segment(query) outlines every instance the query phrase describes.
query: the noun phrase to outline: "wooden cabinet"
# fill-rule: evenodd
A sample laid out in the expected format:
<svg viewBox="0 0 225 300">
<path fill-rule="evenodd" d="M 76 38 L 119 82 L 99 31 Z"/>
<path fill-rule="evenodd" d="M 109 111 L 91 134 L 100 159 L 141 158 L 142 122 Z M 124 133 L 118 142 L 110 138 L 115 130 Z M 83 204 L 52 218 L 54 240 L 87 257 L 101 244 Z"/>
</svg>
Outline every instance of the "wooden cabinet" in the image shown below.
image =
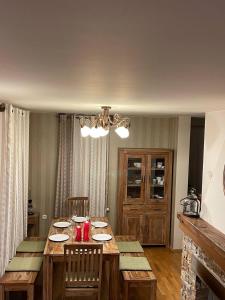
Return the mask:
<svg viewBox="0 0 225 300">
<path fill-rule="evenodd" d="M 35 214 L 29 215 L 28 214 L 27 229 L 27 236 L 30 237 L 35 236 L 39 236 L 39 213 L 37 212 L 33 213 Z"/>
<path fill-rule="evenodd" d="M 170 224 L 171 191 L 172 177 L 172 150 L 164 149 L 119 149 L 119 165 L 118 188 L 118 230 L 120 234 L 127 234 L 136 235 L 142 244 L 155 245 L 165 245 L 169 246 Z"/>
</svg>

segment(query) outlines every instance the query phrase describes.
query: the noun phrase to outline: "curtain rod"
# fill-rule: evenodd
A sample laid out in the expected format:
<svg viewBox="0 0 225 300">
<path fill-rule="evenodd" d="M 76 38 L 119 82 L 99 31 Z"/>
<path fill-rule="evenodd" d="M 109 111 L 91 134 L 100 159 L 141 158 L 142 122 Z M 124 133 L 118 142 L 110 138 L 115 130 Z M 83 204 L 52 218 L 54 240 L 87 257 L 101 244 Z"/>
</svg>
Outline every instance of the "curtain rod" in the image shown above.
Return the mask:
<svg viewBox="0 0 225 300">
<path fill-rule="evenodd" d="M 0 103 L 0 112 L 4 112 L 6 107 L 5 103 Z M 24 111 L 28 111 L 28 110 L 17 106 L 13 105 L 13 107 Z"/>
</svg>

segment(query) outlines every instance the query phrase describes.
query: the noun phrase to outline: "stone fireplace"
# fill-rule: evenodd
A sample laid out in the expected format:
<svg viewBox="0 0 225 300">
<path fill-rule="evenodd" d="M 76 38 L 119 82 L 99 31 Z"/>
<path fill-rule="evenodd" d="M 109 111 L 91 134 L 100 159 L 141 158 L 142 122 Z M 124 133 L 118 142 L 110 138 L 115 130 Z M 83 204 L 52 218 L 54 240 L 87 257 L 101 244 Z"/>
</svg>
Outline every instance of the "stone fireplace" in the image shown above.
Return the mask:
<svg viewBox="0 0 225 300">
<path fill-rule="evenodd" d="M 186 217 L 179 213 L 178 217 L 180 221 L 180 228 L 184 231 L 182 256 L 181 275 L 182 286 L 181 291 L 181 300 L 201 300 L 206 299 L 210 300 L 225 299 L 225 235 L 224 235 L 202 219 L 194 219 Z"/>
</svg>

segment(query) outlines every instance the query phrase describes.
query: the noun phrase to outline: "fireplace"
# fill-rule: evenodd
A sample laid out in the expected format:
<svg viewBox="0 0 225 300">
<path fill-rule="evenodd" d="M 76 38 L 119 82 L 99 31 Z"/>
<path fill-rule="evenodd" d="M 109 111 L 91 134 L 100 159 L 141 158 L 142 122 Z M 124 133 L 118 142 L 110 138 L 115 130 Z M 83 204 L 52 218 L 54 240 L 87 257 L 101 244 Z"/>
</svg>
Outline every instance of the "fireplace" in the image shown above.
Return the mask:
<svg viewBox="0 0 225 300">
<path fill-rule="evenodd" d="M 203 296 L 207 299 L 210 300 L 214 300 L 225 299 L 225 288 L 223 284 L 214 275 L 214 274 L 207 269 L 202 263 L 200 260 L 199 260 L 194 256 L 192 260 L 192 269 L 195 274 L 196 274 L 197 292 L 197 298 L 201 296 L 202 298 Z"/>
<path fill-rule="evenodd" d="M 208 223 L 201 219 L 194 220 L 179 214 L 178 217 L 180 221 L 180 226 L 184 233 L 182 255 L 181 278 L 182 282 L 181 297 L 182 300 L 212 300 L 225 299 L 225 236 L 214 228 Z"/>
</svg>

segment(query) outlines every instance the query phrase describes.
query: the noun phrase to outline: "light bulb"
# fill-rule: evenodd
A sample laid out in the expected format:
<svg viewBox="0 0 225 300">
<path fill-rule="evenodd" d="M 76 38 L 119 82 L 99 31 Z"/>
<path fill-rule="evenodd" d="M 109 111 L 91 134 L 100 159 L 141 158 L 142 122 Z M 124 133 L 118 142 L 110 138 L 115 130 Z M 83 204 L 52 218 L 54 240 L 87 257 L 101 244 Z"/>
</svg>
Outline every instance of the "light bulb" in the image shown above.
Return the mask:
<svg viewBox="0 0 225 300">
<path fill-rule="evenodd" d="M 90 136 L 94 138 L 96 138 L 100 137 L 99 131 L 98 128 L 94 127 L 93 126 L 90 130 Z"/>
<path fill-rule="evenodd" d="M 86 126 L 81 127 L 81 135 L 82 137 L 86 137 L 90 135 L 90 130 L 91 130 L 88 126 L 84 125 Z"/>
<path fill-rule="evenodd" d="M 116 128 L 115 131 L 120 137 L 121 138 L 128 138 L 129 136 L 129 132 L 128 128 L 127 128 L 123 126 Z"/>
<path fill-rule="evenodd" d="M 98 126 L 99 135 L 102 137 L 106 136 L 109 132 L 109 129 L 104 129 L 101 125 L 99 128 Z"/>
</svg>

